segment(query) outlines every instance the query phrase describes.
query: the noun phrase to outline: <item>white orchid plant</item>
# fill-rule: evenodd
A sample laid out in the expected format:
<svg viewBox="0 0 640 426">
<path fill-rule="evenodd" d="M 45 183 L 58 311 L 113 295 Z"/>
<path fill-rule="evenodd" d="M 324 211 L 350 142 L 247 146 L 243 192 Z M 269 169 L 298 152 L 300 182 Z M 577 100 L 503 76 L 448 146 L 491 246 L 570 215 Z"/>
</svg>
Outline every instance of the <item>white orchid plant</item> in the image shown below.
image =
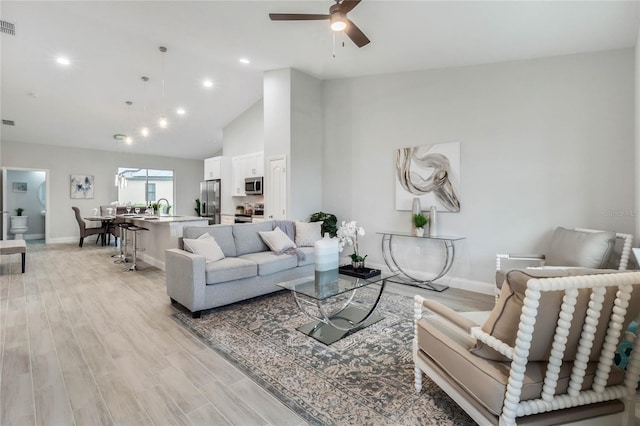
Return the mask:
<svg viewBox="0 0 640 426">
<path fill-rule="evenodd" d="M 359 253 L 358 242 L 358 237 L 366 235 L 363 227 L 358 227 L 357 222 L 353 221 L 347 222 L 343 221 L 337 231 L 337 235 L 339 246 L 339 251 L 342 252 L 345 245 L 352 245 L 354 252 L 350 256 L 353 262 L 363 262 L 367 256 L 366 254 L 363 258 Z"/>
</svg>

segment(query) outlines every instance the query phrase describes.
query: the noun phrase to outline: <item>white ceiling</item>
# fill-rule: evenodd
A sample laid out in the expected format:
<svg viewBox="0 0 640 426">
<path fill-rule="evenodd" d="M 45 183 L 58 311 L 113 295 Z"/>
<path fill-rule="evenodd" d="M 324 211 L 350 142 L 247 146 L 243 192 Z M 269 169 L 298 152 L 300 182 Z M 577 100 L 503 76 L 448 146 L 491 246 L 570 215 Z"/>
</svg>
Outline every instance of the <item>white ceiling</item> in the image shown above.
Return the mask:
<svg viewBox="0 0 640 426">
<path fill-rule="evenodd" d="M 15 121 L 15 127 L 1 126 L 1 140 L 109 150 L 116 150 L 115 133 L 129 133 L 144 122 L 151 127 L 163 109 L 169 110 L 170 127 L 162 132 L 154 127 L 148 140 L 136 136 L 134 144 L 120 148 L 132 152 L 199 159 L 214 155 L 222 146 L 222 128 L 262 97 L 262 75 L 265 70 L 293 67 L 322 79 L 328 79 L 525 59 L 634 46 L 638 32 L 638 3 L 618 1 L 522 2 L 394 1 L 364 0 L 348 15 L 372 41 L 359 50 L 341 33 L 336 38 L 336 58 L 332 54 L 332 35 L 326 21 L 273 22 L 268 19 L 268 12 L 327 13 L 332 1 L 116 1 L 42 2 L 0 1 L 0 17 L 16 25 L 16 36 L 1 34 L 1 118 Z M 55 56 L 64 54 L 71 58 L 72 65 L 64 69 L 55 63 Z M 165 95 L 162 99 L 163 56 L 157 48 L 162 45 L 169 49 L 164 56 Z M 200 83 L 206 76 L 215 82 L 215 88 L 205 91 Z M 172 111 L 183 105 L 188 114 L 178 118 Z M 251 58 L 251 65 L 239 64 L 239 57 Z M 150 77 L 148 84 L 141 81 L 142 75 Z M 124 102 L 128 100 L 135 102 L 129 109 Z"/>
</svg>

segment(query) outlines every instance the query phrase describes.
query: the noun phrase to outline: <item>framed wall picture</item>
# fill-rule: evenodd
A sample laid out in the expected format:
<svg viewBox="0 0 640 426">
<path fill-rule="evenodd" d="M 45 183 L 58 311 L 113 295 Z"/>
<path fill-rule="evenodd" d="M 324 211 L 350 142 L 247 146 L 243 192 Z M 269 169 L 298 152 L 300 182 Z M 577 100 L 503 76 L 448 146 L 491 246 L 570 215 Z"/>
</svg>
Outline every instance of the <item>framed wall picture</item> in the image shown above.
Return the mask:
<svg viewBox="0 0 640 426">
<path fill-rule="evenodd" d="M 12 185 L 12 190 L 13 192 L 26 193 L 28 187 L 26 182 L 13 182 Z"/>
<path fill-rule="evenodd" d="M 75 174 L 70 176 L 70 197 L 73 199 L 94 199 L 94 175 L 83 175 Z"/>
<path fill-rule="evenodd" d="M 437 211 L 452 212 L 460 212 L 460 142 L 450 142 L 398 149 L 396 153 L 396 210 L 411 210 L 413 198 L 418 198 L 423 209 L 428 210 L 430 206 L 436 206 Z"/>
</svg>

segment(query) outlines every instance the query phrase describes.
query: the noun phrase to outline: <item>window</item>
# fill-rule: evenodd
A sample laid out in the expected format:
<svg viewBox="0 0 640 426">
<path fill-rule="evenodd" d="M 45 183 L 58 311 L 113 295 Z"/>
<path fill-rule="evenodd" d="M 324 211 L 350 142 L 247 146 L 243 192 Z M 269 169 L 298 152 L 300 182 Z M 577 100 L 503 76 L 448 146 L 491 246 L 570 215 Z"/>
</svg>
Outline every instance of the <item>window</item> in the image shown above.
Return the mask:
<svg viewBox="0 0 640 426">
<path fill-rule="evenodd" d="M 173 176 L 174 174 L 172 170 L 145 169 L 137 168 L 125 168 L 121 167 L 117 169 L 121 184 L 118 187 L 118 202 L 121 204 L 129 203 L 133 205 L 145 206 L 162 199 L 166 199 L 169 205 L 173 206 L 174 197 Z"/>
<path fill-rule="evenodd" d="M 151 183 L 149 182 L 145 185 L 147 185 L 146 194 L 146 201 L 149 202 L 155 202 L 156 200 L 156 183 Z"/>
</svg>

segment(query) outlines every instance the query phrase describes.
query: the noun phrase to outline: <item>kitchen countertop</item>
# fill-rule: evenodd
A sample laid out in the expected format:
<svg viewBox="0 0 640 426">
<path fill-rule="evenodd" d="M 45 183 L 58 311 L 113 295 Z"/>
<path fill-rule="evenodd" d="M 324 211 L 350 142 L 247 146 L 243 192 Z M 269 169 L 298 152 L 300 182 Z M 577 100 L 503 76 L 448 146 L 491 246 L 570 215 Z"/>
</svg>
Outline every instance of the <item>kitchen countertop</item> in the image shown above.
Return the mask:
<svg viewBox="0 0 640 426">
<path fill-rule="evenodd" d="M 148 223 L 175 223 L 180 222 L 203 221 L 207 221 L 207 218 L 202 217 L 178 215 L 174 216 L 156 216 L 134 215 L 128 216 L 127 214 L 118 216 L 127 219 L 144 221 Z"/>
</svg>

